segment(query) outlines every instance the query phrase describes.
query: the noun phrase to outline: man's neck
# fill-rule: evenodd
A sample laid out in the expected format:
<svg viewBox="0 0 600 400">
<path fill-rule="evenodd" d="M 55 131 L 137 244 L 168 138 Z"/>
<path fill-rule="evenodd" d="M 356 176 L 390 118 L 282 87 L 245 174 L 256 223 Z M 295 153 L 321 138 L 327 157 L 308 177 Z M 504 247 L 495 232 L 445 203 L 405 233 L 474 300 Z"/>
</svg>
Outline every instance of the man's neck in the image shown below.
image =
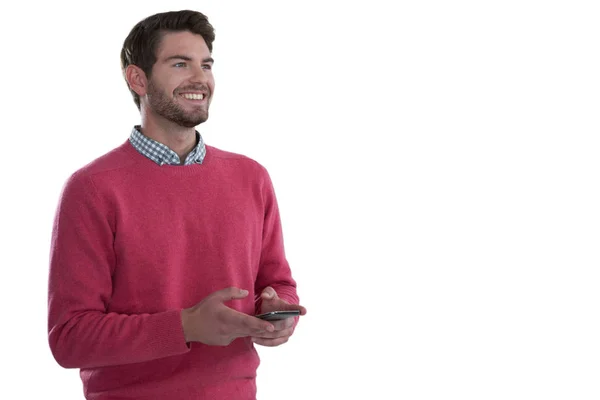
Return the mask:
<svg viewBox="0 0 600 400">
<path fill-rule="evenodd" d="M 183 164 L 187 156 L 193 149 L 196 145 L 196 139 L 195 128 L 187 128 L 176 124 L 163 118 L 155 118 L 143 113 L 142 117 L 141 130 L 144 135 L 154 140 L 167 146 L 178 154 L 181 163 Z"/>
</svg>

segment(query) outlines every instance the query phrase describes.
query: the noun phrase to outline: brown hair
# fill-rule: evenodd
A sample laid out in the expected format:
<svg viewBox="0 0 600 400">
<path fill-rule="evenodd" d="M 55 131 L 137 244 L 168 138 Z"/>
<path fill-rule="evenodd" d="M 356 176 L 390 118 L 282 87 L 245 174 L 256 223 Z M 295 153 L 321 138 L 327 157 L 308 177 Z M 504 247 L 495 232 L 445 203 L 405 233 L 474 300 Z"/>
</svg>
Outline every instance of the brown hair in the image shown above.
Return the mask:
<svg viewBox="0 0 600 400">
<path fill-rule="evenodd" d="M 208 48 L 212 53 L 212 44 L 215 38 L 214 28 L 209 22 L 207 17 L 200 12 L 187 10 L 174 11 L 156 14 L 148 17 L 135 25 L 125 40 L 121 52 L 121 63 L 122 71 L 124 76 L 127 67 L 132 64 L 141 68 L 149 79 L 151 75 L 152 68 L 156 61 L 156 51 L 161 40 L 165 32 L 189 31 L 195 34 L 201 35 L 205 41 Z M 140 100 L 138 94 L 129 88 L 136 105 L 140 110 Z"/>
</svg>

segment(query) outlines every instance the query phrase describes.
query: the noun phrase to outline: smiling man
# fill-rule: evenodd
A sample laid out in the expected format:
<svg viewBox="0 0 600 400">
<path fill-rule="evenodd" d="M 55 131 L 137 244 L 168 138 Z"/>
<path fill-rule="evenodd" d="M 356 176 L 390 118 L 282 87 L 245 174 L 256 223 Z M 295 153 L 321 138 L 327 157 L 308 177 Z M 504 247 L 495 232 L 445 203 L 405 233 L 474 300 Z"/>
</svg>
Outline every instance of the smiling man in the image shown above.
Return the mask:
<svg viewBox="0 0 600 400">
<path fill-rule="evenodd" d="M 252 159 L 206 145 L 195 127 L 207 120 L 215 87 L 212 56 L 213 28 L 203 14 L 191 10 L 153 15 L 138 23 L 126 38 L 121 54 L 123 73 L 141 115 L 141 124 L 134 127 L 126 142 L 72 174 L 63 188 L 53 225 L 49 281 L 49 343 L 56 361 L 65 368 L 79 368 L 86 398 L 97 400 L 122 399 L 256 399 L 255 376 L 260 361 L 254 345 L 277 346 L 286 342 L 293 333 L 299 317 L 268 321 L 255 317 L 259 313 L 296 310 L 301 316 L 307 312 L 299 303 L 295 283 L 285 257 L 280 219 L 273 186 L 266 169 Z"/>
</svg>

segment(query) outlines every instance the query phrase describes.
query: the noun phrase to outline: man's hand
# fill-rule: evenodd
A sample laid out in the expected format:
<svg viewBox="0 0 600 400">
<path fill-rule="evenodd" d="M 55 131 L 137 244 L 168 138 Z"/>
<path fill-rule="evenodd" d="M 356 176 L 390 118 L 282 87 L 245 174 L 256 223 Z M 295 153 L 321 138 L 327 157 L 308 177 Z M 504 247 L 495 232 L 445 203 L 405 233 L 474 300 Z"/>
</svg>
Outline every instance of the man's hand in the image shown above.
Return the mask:
<svg viewBox="0 0 600 400">
<path fill-rule="evenodd" d="M 235 339 L 241 337 L 256 336 L 260 337 L 275 331 L 274 325 L 269 322 L 261 320 L 255 317 L 239 312 L 228 307 L 223 303 L 231 300 L 244 298 L 248 295 L 248 291 L 232 287 L 212 293 L 196 305 L 181 312 L 183 328 L 186 342 L 199 342 L 209 345 L 227 346 Z"/>
<path fill-rule="evenodd" d="M 285 318 L 287 319 L 271 322 L 274 326 L 274 331 L 270 332 L 265 332 L 261 334 L 253 335 L 252 339 L 254 343 L 265 346 L 277 346 L 287 342 L 294 331 L 294 324 L 295 318 Z M 273 311 L 292 310 L 299 310 L 301 315 L 306 315 L 306 309 L 302 306 L 294 304 L 290 304 L 279 298 L 275 290 L 271 287 L 266 287 L 261 294 L 261 299 L 262 303 L 260 313 L 265 313 Z"/>
</svg>

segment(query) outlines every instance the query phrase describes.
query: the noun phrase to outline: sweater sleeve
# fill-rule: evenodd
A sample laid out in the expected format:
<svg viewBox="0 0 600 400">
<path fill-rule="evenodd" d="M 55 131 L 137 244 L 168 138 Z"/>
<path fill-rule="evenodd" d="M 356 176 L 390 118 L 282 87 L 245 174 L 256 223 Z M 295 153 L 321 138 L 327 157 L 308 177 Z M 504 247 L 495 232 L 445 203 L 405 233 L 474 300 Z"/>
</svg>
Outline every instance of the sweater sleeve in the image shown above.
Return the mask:
<svg viewBox="0 0 600 400">
<path fill-rule="evenodd" d="M 179 310 L 169 310 L 153 314 L 126 315 L 107 311 L 112 292 L 112 275 L 117 261 L 113 248 L 115 233 L 114 215 L 107 201 L 100 196 L 91 178 L 77 172 L 66 182 L 59 200 L 52 231 L 48 288 L 48 322 L 49 344 L 56 361 L 65 368 L 88 368 L 136 363 L 186 353 L 189 349 L 185 341 Z"/>
<path fill-rule="evenodd" d="M 257 298 L 256 304 L 257 312 L 260 310 L 260 294 L 265 287 L 270 286 L 276 291 L 279 297 L 291 304 L 299 304 L 299 299 L 296 289 L 296 283 L 292 276 L 291 270 L 285 255 L 283 236 L 280 216 L 277 201 L 272 182 L 266 170 L 263 170 L 265 178 L 263 185 L 264 217 L 262 239 L 262 245 L 259 269 L 256 282 L 255 291 Z"/>
</svg>

